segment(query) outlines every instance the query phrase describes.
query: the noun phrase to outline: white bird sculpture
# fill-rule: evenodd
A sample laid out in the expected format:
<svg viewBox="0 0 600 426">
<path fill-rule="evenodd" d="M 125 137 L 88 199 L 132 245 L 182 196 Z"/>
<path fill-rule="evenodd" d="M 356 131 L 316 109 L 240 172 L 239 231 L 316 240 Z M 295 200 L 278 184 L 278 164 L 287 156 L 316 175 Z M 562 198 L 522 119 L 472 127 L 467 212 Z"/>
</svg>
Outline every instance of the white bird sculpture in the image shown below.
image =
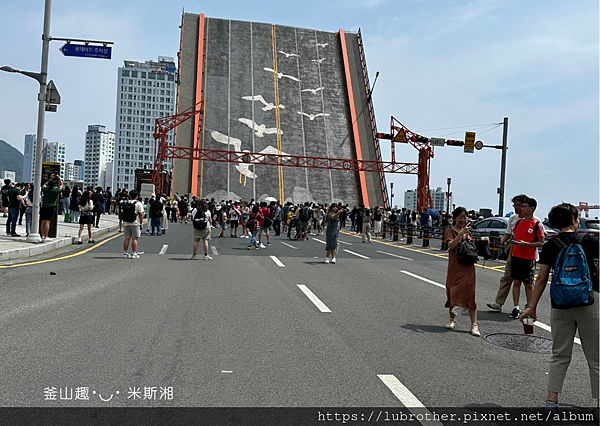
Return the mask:
<svg viewBox="0 0 600 426">
<path fill-rule="evenodd" d="M 309 121 L 312 121 L 316 118 L 321 116 L 326 117 L 331 115 L 327 113 L 309 114 L 298 111 L 298 114 L 300 114 L 305 116 L 311 120 Z"/>
<path fill-rule="evenodd" d="M 258 137 L 264 137 L 265 134 L 277 134 L 278 131 L 277 128 L 266 128 L 265 124 L 260 125 L 256 124 L 256 123 L 249 119 L 243 118 L 238 118 L 238 121 L 246 125 L 255 131 L 255 135 Z M 279 129 L 279 135 L 283 134 L 283 130 Z"/>
<path fill-rule="evenodd" d="M 283 51 L 277 51 L 280 53 L 285 55 L 287 57 L 285 58 L 294 57 L 299 57 L 299 55 L 294 53 L 287 53 Z"/>
<path fill-rule="evenodd" d="M 267 103 L 263 97 L 262 95 L 255 95 L 253 96 L 243 96 L 242 99 L 247 100 L 255 101 L 259 101 L 265 105 L 265 106 L 261 108 L 264 111 L 268 111 L 276 108 L 274 104 L 272 103 Z M 277 108 L 284 109 L 285 109 L 285 106 L 280 104 Z"/>
<path fill-rule="evenodd" d="M 325 87 L 319 87 L 315 89 L 304 89 L 300 91 L 305 92 L 311 92 L 312 94 L 316 94 L 318 92 L 325 89 L 323 88 Z"/>
<path fill-rule="evenodd" d="M 229 144 L 233 146 L 235 152 L 250 152 L 246 150 L 241 151 L 241 140 L 221 133 L 217 131 L 212 131 L 211 134 L 212 138 L 216 141 L 223 144 Z M 244 182 L 244 187 L 246 183 L 246 178 L 254 179 L 257 177 L 255 173 L 249 170 L 249 166 L 253 164 L 243 163 L 236 163 L 235 167 L 240 173 L 240 182 L 242 173 L 245 177 Z"/>
<path fill-rule="evenodd" d="M 320 59 L 314 59 L 310 61 L 315 62 L 319 63 L 317 64 L 322 64 L 325 59 L 326 58 L 322 58 Z"/>
<path fill-rule="evenodd" d="M 280 79 L 283 77 L 299 82 L 300 80 L 297 78 L 292 76 L 286 75 L 282 73 L 278 72 L 278 78 Z M 272 69 L 268 68 L 264 67 L 266 68 L 262 68 L 266 71 L 273 72 L 273 73 L 276 72 Z"/>
<path fill-rule="evenodd" d="M 325 47 L 329 45 L 329 43 L 317 43 L 317 47 L 325 48 Z"/>
</svg>

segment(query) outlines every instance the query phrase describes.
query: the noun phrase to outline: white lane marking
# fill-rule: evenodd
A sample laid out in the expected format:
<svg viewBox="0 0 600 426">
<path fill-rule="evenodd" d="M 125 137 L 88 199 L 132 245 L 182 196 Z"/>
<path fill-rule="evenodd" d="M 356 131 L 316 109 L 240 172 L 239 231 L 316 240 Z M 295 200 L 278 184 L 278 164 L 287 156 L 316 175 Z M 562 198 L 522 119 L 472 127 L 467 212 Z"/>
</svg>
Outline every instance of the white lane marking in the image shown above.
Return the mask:
<svg viewBox="0 0 600 426">
<path fill-rule="evenodd" d="M 343 251 L 365 259 L 370 259 L 369 257 L 353 252 L 345 249 Z"/>
<path fill-rule="evenodd" d="M 211 247 L 212 253 L 215 255 L 219 255 L 218 251 L 217 251 L 216 247 L 212 246 Z"/>
<path fill-rule="evenodd" d="M 293 249 L 298 249 L 298 248 L 287 243 L 283 242 L 281 243 Z"/>
<path fill-rule="evenodd" d="M 445 285 L 440 284 L 438 283 L 419 276 L 410 272 L 401 270 L 400 272 L 411 276 L 418 279 L 429 283 L 445 289 L 446 288 Z"/>
<path fill-rule="evenodd" d="M 317 241 L 323 244 L 326 244 L 326 242 L 318 239 L 317 238 L 313 238 L 314 241 Z"/>
<path fill-rule="evenodd" d="M 445 285 L 443 285 L 427 279 L 411 273 L 410 272 L 401 270 L 400 272 L 411 276 L 418 279 L 429 283 L 445 289 Z M 535 321 L 534 324 L 543 329 L 549 332 L 551 332 L 551 327 L 539 321 Z M 581 342 L 579 338 L 575 337 L 573 341 L 581 346 Z"/>
<path fill-rule="evenodd" d="M 160 249 L 159 255 L 161 255 L 165 254 L 168 248 L 168 245 L 163 245 L 161 251 Z"/>
<path fill-rule="evenodd" d="M 429 414 L 428 418 L 431 418 L 431 413 L 394 375 L 377 375 L 382 381 L 401 402 L 404 406 L 410 410 L 416 408 L 420 409 L 413 412 L 417 415 L 417 412 L 422 415 L 425 413 Z M 429 420 L 431 421 L 419 422 L 422 424 L 443 426 L 441 422 Z"/>
<path fill-rule="evenodd" d="M 406 260 L 412 261 L 413 259 L 408 258 L 394 254 L 382 251 L 376 251 L 379 253 L 385 254 L 391 256 L 399 258 Z"/>
<path fill-rule="evenodd" d="M 347 245 L 351 245 L 353 244 L 344 241 L 338 240 L 339 243 Z"/>
<path fill-rule="evenodd" d="M 285 265 L 275 256 L 271 255 L 270 258 L 280 267 L 285 267 Z"/>
<path fill-rule="evenodd" d="M 225 373 L 230 374 L 234 372 L 232 371 L 226 370 L 222 370 L 221 373 Z"/>
<path fill-rule="evenodd" d="M 538 320 L 537 322 L 536 320 L 533 324 L 551 333 L 551 327 L 543 323 Z M 575 337 L 574 340 L 575 343 L 581 345 L 581 341 L 579 338 Z"/>
<path fill-rule="evenodd" d="M 332 312 L 315 294 L 304 285 L 297 285 L 300 290 L 310 299 L 321 312 Z"/>
</svg>

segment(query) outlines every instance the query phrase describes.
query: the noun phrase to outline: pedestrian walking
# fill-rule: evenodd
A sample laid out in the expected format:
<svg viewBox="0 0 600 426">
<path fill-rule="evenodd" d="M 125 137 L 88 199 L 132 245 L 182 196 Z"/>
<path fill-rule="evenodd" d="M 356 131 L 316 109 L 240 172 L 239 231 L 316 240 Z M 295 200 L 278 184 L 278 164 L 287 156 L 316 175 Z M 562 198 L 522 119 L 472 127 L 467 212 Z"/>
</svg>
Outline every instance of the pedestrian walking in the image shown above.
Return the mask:
<svg viewBox="0 0 600 426">
<path fill-rule="evenodd" d="M 258 236 L 259 231 L 261 226 L 260 222 L 263 218 L 258 205 L 254 205 L 250 213 L 248 218 L 247 225 L 248 229 L 252 231 L 251 241 L 249 242 L 248 249 L 249 251 L 254 245 L 255 249 L 259 249 Z"/>
<path fill-rule="evenodd" d="M 383 214 L 379 207 L 380 206 L 376 206 L 372 216 L 373 216 L 373 230 L 375 238 L 379 238 L 381 237 L 382 227 L 382 218 Z"/>
<path fill-rule="evenodd" d="M 369 208 L 365 208 L 360 215 L 362 219 L 360 223 L 361 232 L 362 238 L 362 242 L 365 243 L 365 237 L 371 244 L 371 212 Z"/>
<path fill-rule="evenodd" d="M 240 205 L 236 202 L 231 206 L 229 210 L 230 232 L 230 237 L 233 238 L 237 238 L 238 236 L 237 235 L 239 223 L 240 213 L 238 209 Z"/>
<path fill-rule="evenodd" d="M 325 229 L 326 243 L 325 249 L 326 251 L 326 258 L 325 263 L 330 263 L 329 256 L 331 256 L 331 263 L 336 264 L 336 254 L 338 243 L 340 227 L 340 222 L 339 218 L 340 214 L 340 206 L 334 203 L 330 205 L 324 219 L 326 230 Z"/>
<path fill-rule="evenodd" d="M 137 252 L 138 244 L 138 240 L 141 235 L 143 225 L 144 209 L 143 204 L 138 199 L 139 193 L 135 190 L 131 190 L 129 194 L 130 199 L 121 203 L 120 210 L 123 222 L 124 234 L 124 243 L 123 245 L 125 258 L 140 258 Z M 132 253 L 128 253 L 130 240 Z"/>
<path fill-rule="evenodd" d="M 179 216 L 179 222 L 182 223 L 186 223 L 187 225 L 188 206 L 187 197 L 183 197 L 179 200 L 178 204 Z"/>
<path fill-rule="evenodd" d="M 48 237 L 50 223 L 54 218 L 56 214 L 58 200 L 63 187 L 62 179 L 56 174 L 52 174 L 49 180 L 44 185 L 42 188 L 42 195 L 43 199 L 40 213 L 41 219 L 41 223 L 40 232 L 42 241 L 45 241 Z"/>
<path fill-rule="evenodd" d="M 282 214 L 282 208 L 279 202 L 275 202 L 275 216 L 273 220 L 273 229 L 275 233 L 275 236 L 280 236 L 281 232 Z"/>
<path fill-rule="evenodd" d="M 123 187 L 122 191 L 117 194 L 117 198 L 116 203 L 118 211 L 119 223 L 119 232 L 124 232 L 124 227 L 123 229 L 124 223 L 122 217 L 122 209 L 123 205 L 129 201 L 129 194 L 128 194 L 126 189 L 124 188 Z"/>
<path fill-rule="evenodd" d="M 156 235 L 161 236 L 162 234 L 161 225 L 163 214 L 163 209 L 164 207 L 160 199 L 160 196 L 156 197 L 153 195 L 149 201 L 149 216 L 151 223 L 151 235 L 154 236 L 156 231 Z"/>
<path fill-rule="evenodd" d="M 80 213 L 79 208 L 79 199 L 81 196 L 81 192 L 76 184 L 72 189 L 69 203 L 70 219 L 70 223 L 79 223 L 79 217 Z"/>
<path fill-rule="evenodd" d="M 192 219 L 194 240 L 193 249 L 193 253 L 190 260 L 196 259 L 198 248 L 201 240 L 203 243 L 204 257 L 205 261 L 214 259 L 208 254 L 209 242 L 211 238 L 211 226 L 212 222 L 211 213 L 209 210 L 207 200 L 202 199 L 197 202 L 197 208 L 192 210 Z"/>
<path fill-rule="evenodd" d="M 543 246 L 540 258 L 540 268 L 535 284 L 529 308 L 520 317 L 521 321 L 528 317 L 537 318 L 537 306 L 546 287 L 550 270 L 554 270 L 550 289 L 551 309 L 552 355 L 548 374 L 547 395 L 545 406 L 546 411 L 552 412 L 558 410 L 558 396 L 563 390 L 563 384 L 572 356 L 574 337 L 578 333 L 589 368 L 592 396 L 600 408 L 599 389 L 599 297 L 598 271 L 593 260 L 599 258 L 599 240 L 595 235 L 578 233 L 579 217 L 577 208 L 571 204 L 563 203 L 552 208 L 548 215 L 551 226 L 560 229 L 560 233 Z M 570 283 L 578 282 L 578 286 L 564 285 L 565 281 Z M 568 304 L 562 303 L 568 300 Z"/>
<path fill-rule="evenodd" d="M 59 215 L 67 213 L 69 209 L 70 201 L 71 190 L 68 185 L 65 185 L 62 191 L 60 196 L 59 207 Z"/>
<path fill-rule="evenodd" d="M 102 187 L 98 186 L 95 193 L 92 194 L 91 198 L 94 205 L 93 211 L 95 218 L 95 228 L 99 228 L 100 218 L 104 211 L 103 207 L 104 203 L 104 195 L 102 191 Z"/>
<path fill-rule="evenodd" d="M 30 185 L 27 193 L 24 198 L 26 207 L 25 215 L 26 227 L 26 235 L 28 236 L 31 231 L 32 223 L 32 215 L 34 203 L 33 201 L 34 193 L 34 186 Z"/>
<path fill-rule="evenodd" d="M 20 214 L 20 209 L 23 204 L 23 196 L 21 195 L 22 185 L 21 183 L 17 183 L 17 185 L 10 188 L 7 193 L 8 197 L 8 218 L 6 224 L 6 231 L 7 235 L 14 237 L 21 237 L 16 231 L 17 222 Z"/>
<path fill-rule="evenodd" d="M 94 243 L 92 232 L 92 226 L 94 222 L 94 204 L 91 198 L 91 191 L 85 191 L 80 198 L 78 207 L 80 212 L 79 221 L 78 244 L 82 244 L 81 238 L 84 227 L 87 225 L 88 233 L 88 243 Z"/>
<path fill-rule="evenodd" d="M 11 183 L 11 179 L 4 179 L 4 185 L 0 188 L 1 194 L 1 201 L 2 207 L 3 217 L 7 217 L 9 200 L 8 202 L 8 192 L 11 188 L 12 187 Z"/>
<path fill-rule="evenodd" d="M 470 333 L 475 336 L 481 336 L 477 324 L 477 305 L 475 297 L 476 285 L 475 264 L 464 264 L 459 262 L 455 249 L 466 239 L 473 241 L 470 232 L 470 228 L 467 224 L 467 210 L 463 207 L 458 207 L 452 212 L 453 222 L 453 227 L 446 229 L 444 238 L 448 243 L 449 249 L 449 257 L 446 281 L 446 289 L 447 299 L 445 307 L 449 309 L 450 320 L 446 326 L 449 329 L 454 330 L 456 326 L 456 315 L 462 313 L 468 312 L 470 317 L 471 323 Z"/>
<path fill-rule="evenodd" d="M 168 229 L 168 221 L 169 215 L 167 211 L 167 207 L 169 206 L 169 202 L 164 193 L 160 195 L 160 200 L 163 206 L 161 224 L 161 230 L 163 235 L 165 235 Z"/>
</svg>

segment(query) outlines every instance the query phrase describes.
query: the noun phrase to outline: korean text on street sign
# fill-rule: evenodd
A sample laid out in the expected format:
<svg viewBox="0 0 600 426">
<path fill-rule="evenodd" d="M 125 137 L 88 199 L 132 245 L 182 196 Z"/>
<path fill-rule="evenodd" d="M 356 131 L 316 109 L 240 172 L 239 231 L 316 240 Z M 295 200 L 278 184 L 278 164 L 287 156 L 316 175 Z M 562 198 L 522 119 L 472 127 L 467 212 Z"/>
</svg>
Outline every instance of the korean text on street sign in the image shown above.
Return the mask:
<svg viewBox="0 0 600 426">
<path fill-rule="evenodd" d="M 433 138 L 433 136 L 430 140 L 430 145 L 435 146 L 445 146 L 445 139 L 443 138 Z"/>
<path fill-rule="evenodd" d="M 400 129 L 400 130 L 393 139 L 392 142 L 399 142 L 406 143 L 408 142 L 406 138 L 405 132 L 403 128 Z"/>
<path fill-rule="evenodd" d="M 90 58 L 111 59 L 112 47 L 106 46 L 96 46 L 75 44 L 71 44 L 67 43 L 62 46 L 59 50 L 62 52 L 64 56 L 83 57 Z"/>
<path fill-rule="evenodd" d="M 474 149 L 476 134 L 475 132 L 466 132 L 465 137 L 464 153 L 474 153 Z"/>
</svg>

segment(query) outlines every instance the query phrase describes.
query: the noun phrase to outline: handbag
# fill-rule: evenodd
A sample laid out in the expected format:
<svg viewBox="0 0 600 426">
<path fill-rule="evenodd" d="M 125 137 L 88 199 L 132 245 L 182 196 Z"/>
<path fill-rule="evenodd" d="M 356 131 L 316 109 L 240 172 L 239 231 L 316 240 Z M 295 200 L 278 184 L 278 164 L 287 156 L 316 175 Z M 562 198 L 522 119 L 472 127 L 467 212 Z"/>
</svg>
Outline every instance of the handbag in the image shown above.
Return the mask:
<svg viewBox="0 0 600 426">
<path fill-rule="evenodd" d="M 91 210 L 84 210 L 80 212 L 80 216 L 82 217 L 89 218 L 93 216 L 93 211 Z"/>
<path fill-rule="evenodd" d="M 70 221 L 70 214 L 69 212 L 65 212 L 64 217 L 64 221 L 65 223 L 69 223 Z"/>
<path fill-rule="evenodd" d="M 462 239 L 454 250 L 458 260 L 461 264 L 470 265 L 477 263 L 479 259 L 476 245 L 472 240 L 466 239 Z M 455 231 L 452 232 L 456 233 Z"/>
</svg>

